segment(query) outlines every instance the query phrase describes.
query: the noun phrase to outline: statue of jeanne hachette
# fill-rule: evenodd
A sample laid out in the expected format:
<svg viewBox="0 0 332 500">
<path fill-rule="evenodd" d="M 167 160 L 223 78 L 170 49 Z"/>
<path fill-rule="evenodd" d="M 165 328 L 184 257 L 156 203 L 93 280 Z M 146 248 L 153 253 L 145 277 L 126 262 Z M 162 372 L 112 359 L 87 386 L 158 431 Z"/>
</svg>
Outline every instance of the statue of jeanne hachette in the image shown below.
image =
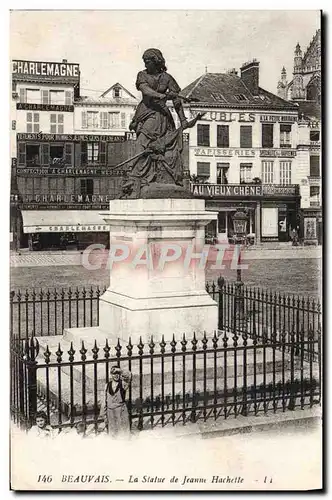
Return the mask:
<svg viewBox="0 0 332 500">
<path fill-rule="evenodd" d="M 129 129 L 137 133 L 137 143 L 138 153 L 130 162 L 130 169 L 123 185 L 123 197 L 145 198 L 152 197 L 186 197 L 185 193 L 189 194 L 183 187 L 183 166 L 181 154 L 183 145 L 182 131 L 187 128 L 193 126 L 202 115 L 201 113 L 193 120 L 188 123 L 183 110 L 182 100 L 190 101 L 179 95 L 181 89 L 175 80 L 167 71 L 164 58 L 160 50 L 153 48 L 144 51 L 143 58 L 146 69 L 138 73 L 136 81 L 136 87 L 142 94 L 142 99 L 130 124 Z M 176 130 L 172 115 L 166 104 L 167 100 L 171 100 L 180 120 L 181 126 Z"/>
</svg>

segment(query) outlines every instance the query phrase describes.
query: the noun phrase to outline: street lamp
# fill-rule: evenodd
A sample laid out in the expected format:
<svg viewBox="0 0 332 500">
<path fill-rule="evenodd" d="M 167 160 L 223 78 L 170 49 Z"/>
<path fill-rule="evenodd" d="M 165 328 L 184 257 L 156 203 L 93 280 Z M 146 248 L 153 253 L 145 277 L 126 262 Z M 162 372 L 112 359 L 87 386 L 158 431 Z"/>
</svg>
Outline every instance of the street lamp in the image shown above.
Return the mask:
<svg viewBox="0 0 332 500">
<path fill-rule="evenodd" d="M 233 217 L 234 236 L 235 244 L 242 243 L 246 235 L 247 223 L 247 214 L 239 208 Z M 241 277 L 241 270 L 240 266 L 241 260 L 241 246 L 239 246 L 240 250 L 239 255 L 237 270 L 237 280 L 235 284 L 236 288 L 236 315 L 239 321 L 243 319 L 244 315 L 244 304 L 243 283 Z M 236 318 L 233 319 L 236 321 Z"/>
</svg>

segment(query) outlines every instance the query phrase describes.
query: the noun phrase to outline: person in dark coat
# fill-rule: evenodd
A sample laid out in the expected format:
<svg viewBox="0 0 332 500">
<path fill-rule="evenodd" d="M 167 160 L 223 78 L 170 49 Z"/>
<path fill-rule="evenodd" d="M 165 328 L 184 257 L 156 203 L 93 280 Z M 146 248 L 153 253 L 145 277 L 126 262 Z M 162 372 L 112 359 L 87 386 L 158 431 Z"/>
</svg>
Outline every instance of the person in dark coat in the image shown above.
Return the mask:
<svg viewBox="0 0 332 500">
<path fill-rule="evenodd" d="M 105 387 L 105 394 L 101 405 L 100 414 L 104 421 L 108 434 L 114 437 L 121 435 L 130 435 L 130 426 L 128 410 L 125 399 L 127 390 L 131 382 L 132 376 L 130 372 L 126 372 L 116 366 L 113 366 L 110 371 L 110 380 Z"/>
</svg>

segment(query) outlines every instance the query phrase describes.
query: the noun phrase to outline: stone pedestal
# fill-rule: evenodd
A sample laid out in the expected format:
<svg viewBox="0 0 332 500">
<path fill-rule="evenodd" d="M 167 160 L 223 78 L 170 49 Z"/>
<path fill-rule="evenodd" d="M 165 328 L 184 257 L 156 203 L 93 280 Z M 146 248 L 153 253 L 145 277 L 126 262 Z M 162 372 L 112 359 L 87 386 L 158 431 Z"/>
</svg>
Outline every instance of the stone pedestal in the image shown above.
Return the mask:
<svg viewBox="0 0 332 500">
<path fill-rule="evenodd" d="M 140 336 L 144 342 L 152 336 L 157 342 L 164 335 L 165 341 L 170 341 L 174 334 L 176 339 L 180 339 L 184 333 L 191 339 L 194 331 L 198 339 L 205 333 L 212 336 L 218 325 L 218 309 L 217 304 L 206 291 L 204 258 L 191 258 L 203 251 L 205 243 L 205 226 L 212 220 L 217 218 L 217 213 L 205 210 L 205 201 L 197 199 L 168 199 L 111 200 L 109 212 L 101 213 L 101 216 L 110 227 L 110 284 L 107 290 L 100 298 L 99 327 L 92 329 L 87 328 L 69 329 L 65 331 L 65 339 L 74 340 L 78 337 L 87 340 L 91 334 L 99 342 L 104 342 L 107 337 L 112 343 L 118 338 L 125 343 L 131 338 L 132 343 L 138 343 Z"/>
<path fill-rule="evenodd" d="M 113 336 L 115 331 L 124 341 L 131 337 L 133 342 L 138 342 L 140 336 L 146 340 L 152 335 L 157 341 L 163 334 L 166 340 L 171 340 L 173 333 L 177 339 L 184 333 L 191 335 L 195 331 L 199 338 L 205 330 L 208 335 L 217 329 L 217 304 L 205 290 L 205 266 L 200 265 L 200 260 L 189 258 L 194 254 L 200 253 L 204 248 L 205 225 L 217 217 L 215 213 L 205 211 L 205 200 L 191 199 L 140 199 L 136 200 L 111 200 L 109 212 L 101 214 L 106 223 L 110 225 L 110 250 L 118 248 L 116 256 L 122 258 L 129 253 L 126 259 L 114 262 L 110 271 L 110 286 L 100 299 L 100 330 Z M 173 256 L 178 258 L 170 262 L 166 261 Z"/>
</svg>

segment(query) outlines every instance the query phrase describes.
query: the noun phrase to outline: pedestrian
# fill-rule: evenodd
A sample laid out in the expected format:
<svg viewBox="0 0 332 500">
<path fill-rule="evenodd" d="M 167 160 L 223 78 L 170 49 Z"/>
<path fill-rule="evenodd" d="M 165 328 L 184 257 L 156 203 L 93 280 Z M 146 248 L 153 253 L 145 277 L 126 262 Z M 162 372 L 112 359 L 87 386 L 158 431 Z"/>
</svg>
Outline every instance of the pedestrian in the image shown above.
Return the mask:
<svg viewBox="0 0 332 500">
<path fill-rule="evenodd" d="M 34 424 L 28 432 L 29 436 L 34 436 L 44 438 L 53 438 L 55 435 L 54 429 L 48 424 L 48 421 L 46 413 L 42 411 L 36 413 L 35 422 L 35 426 Z"/>
<path fill-rule="evenodd" d="M 105 387 L 105 394 L 101 406 L 100 415 L 103 419 L 108 434 L 114 437 L 121 435 L 129 437 L 130 429 L 129 415 L 125 399 L 127 389 L 128 389 L 131 382 L 132 376 L 130 372 L 126 372 L 116 366 L 113 366 L 110 371 L 110 380 Z"/>
</svg>

